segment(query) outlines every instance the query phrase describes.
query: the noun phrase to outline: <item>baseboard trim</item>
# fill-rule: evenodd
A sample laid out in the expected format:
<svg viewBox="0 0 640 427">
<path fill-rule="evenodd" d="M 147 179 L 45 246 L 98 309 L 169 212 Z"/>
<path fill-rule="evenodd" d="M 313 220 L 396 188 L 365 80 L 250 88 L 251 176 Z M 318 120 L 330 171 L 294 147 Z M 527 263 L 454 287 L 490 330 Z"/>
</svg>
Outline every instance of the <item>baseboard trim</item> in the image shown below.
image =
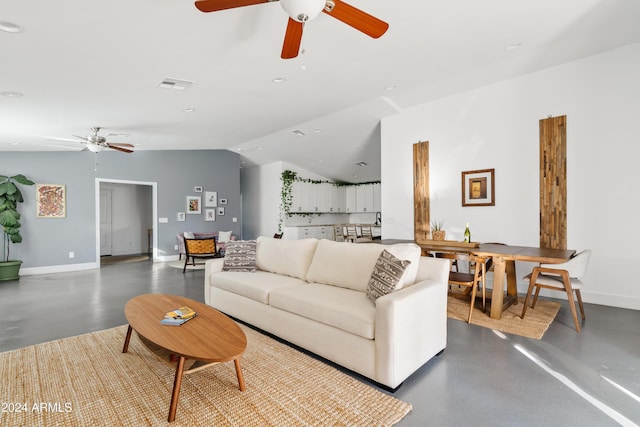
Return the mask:
<svg viewBox="0 0 640 427">
<path fill-rule="evenodd" d="M 91 263 L 75 264 L 71 264 L 51 266 L 37 267 L 25 268 L 21 268 L 20 275 L 28 276 L 29 275 L 36 275 L 56 273 L 67 272 L 80 271 L 94 269 L 98 268 L 97 263 L 93 262 Z"/>
</svg>

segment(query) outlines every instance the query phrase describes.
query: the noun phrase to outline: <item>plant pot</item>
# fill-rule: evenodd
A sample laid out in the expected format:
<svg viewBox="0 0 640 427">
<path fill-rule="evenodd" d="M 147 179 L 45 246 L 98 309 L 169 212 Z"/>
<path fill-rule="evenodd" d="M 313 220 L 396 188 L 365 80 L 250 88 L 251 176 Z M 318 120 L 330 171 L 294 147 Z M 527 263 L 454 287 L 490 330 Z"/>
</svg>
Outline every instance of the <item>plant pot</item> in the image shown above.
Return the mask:
<svg viewBox="0 0 640 427">
<path fill-rule="evenodd" d="M 433 240 L 438 240 L 440 241 L 445 240 L 445 231 L 443 230 L 433 230 L 432 232 L 432 236 Z"/>
<path fill-rule="evenodd" d="M 14 261 L 0 262 L 0 282 L 5 281 L 19 280 L 19 272 L 22 262 L 18 260 L 12 260 Z"/>
</svg>

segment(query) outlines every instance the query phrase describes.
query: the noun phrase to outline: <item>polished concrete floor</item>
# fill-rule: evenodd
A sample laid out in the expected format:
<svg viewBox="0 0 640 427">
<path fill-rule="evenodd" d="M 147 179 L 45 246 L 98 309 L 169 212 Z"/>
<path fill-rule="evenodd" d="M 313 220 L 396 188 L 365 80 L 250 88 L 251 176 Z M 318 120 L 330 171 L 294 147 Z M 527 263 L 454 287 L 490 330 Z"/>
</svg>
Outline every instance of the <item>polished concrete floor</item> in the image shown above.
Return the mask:
<svg viewBox="0 0 640 427">
<path fill-rule="evenodd" d="M 607 426 L 640 424 L 640 312 L 586 304 L 587 318 L 580 334 L 576 333 L 567 305 L 564 301 L 560 312 L 542 340 L 533 340 L 500 333 L 454 320 L 448 321 L 448 347 L 442 355 L 433 359 L 407 380 L 393 395 L 412 404 L 414 409 L 398 426 Z M 34 344 L 126 324 L 123 308 L 128 299 L 142 293 L 172 293 L 203 301 L 203 271 L 183 272 L 164 263 L 144 262 L 105 266 L 98 270 L 37 276 L 23 276 L 19 281 L 0 283 L 0 352 Z"/>
</svg>

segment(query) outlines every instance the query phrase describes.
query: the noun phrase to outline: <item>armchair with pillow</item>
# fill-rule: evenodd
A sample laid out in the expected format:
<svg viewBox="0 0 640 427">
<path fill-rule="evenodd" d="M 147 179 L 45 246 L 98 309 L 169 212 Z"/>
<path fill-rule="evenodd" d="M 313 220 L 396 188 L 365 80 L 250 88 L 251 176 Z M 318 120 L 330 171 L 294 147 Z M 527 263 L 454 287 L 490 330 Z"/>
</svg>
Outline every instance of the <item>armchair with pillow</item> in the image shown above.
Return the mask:
<svg viewBox="0 0 640 427">
<path fill-rule="evenodd" d="M 186 254 L 184 238 L 200 239 L 215 238 L 216 246 L 219 256 L 224 256 L 225 252 L 225 246 L 227 242 L 236 240 L 236 236 L 232 234 L 232 231 L 201 232 L 191 232 L 187 231 L 176 235 L 177 239 L 179 256 L 179 261 Z"/>
</svg>

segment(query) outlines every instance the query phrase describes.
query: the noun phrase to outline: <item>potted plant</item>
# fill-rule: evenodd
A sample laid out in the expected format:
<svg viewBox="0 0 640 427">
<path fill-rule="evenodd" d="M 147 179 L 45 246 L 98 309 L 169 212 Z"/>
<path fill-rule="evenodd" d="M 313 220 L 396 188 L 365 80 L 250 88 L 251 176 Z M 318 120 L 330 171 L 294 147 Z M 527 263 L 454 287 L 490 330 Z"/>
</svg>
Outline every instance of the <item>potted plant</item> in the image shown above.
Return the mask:
<svg viewBox="0 0 640 427">
<path fill-rule="evenodd" d="M 443 221 L 434 221 L 431 223 L 432 233 L 432 239 L 435 240 L 444 240 L 445 238 L 445 230 L 443 230 Z"/>
<path fill-rule="evenodd" d="M 0 225 L 3 231 L 2 258 L 0 258 L 0 281 L 16 280 L 19 276 L 19 271 L 22 261 L 18 260 L 10 260 L 10 243 L 18 243 L 22 242 L 22 237 L 20 233 L 21 224 L 19 220 L 18 204 L 24 201 L 24 199 L 18 184 L 27 185 L 33 185 L 34 183 L 23 175 L 19 174 L 12 176 L 8 176 L 0 175 Z"/>
</svg>

